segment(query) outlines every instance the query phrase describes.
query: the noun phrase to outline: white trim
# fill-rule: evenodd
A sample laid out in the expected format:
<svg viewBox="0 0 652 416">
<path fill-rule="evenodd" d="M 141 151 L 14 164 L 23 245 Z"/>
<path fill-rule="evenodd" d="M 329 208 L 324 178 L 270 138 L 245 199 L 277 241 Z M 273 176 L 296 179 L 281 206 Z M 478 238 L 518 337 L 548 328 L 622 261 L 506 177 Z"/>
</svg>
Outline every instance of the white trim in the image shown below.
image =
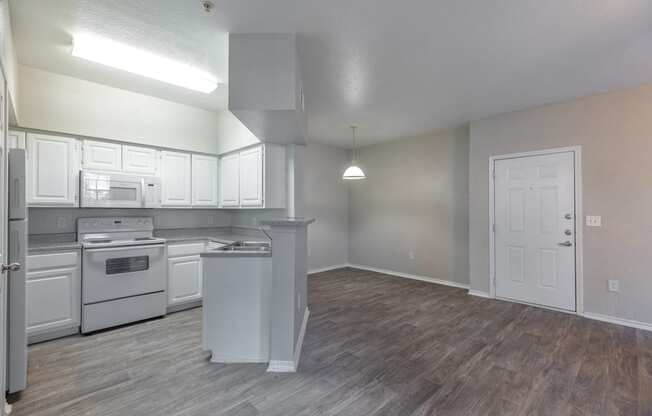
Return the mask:
<svg viewBox="0 0 652 416">
<path fill-rule="evenodd" d="M 246 358 L 234 356 L 221 356 L 212 354 L 210 361 L 212 363 L 221 363 L 225 364 L 238 363 L 267 363 L 269 358 Z"/>
<path fill-rule="evenodd" d="M 292 372 L 297 372 L 293 361 L 289 361 L 271 360 L 268 365 L 267 372 L 287 373 Z"/>
<path fill-rule="evenodd" d="M 294 355 L 294 367 L 296 371 L 298 368 L 301 354 L 302 346 L 305 334 L 310 313 L 310 310 L 306 306 L 304 313 L 302 324 L 298 338 L 295 346 Z"/>
<path fill-rule="evenodd" d="M 355 264 L 349 264 L 348 267 L 369 271 L 400 277 L 432 283 L 437 284 L 459 288 L 465 289 L 469 289 L 469 285 L 461 283 L 426 276 L 422 276 L 378 268 L 363 265 Z"/>
<path fill-rule="evenodd" d="M 582 316 L 584 309 L 584 289 L 583 266 L 583 226 L 582 189 L 583 180 L 582 177 L 582 146 L 574 146 L 541 150 L 536 151 L 492 156 L 489 159 L 489 256 L 490 261 L 489 274 L 489 297 L 496 298 L 495 287 L 495 261 L 494 204 L 495 182 L 494 177 L 495 161 L 499 160 L 526 157 L 545 155 L 559 153 L 572 152 L 574 156 L 575 200 L 575 269 L 576 291 L 576 309 L 574 313 Z"/>
<path fill-rule="evenodd" d="M 490 294 L 488 292 L 470 289 L 469 288 L 468 295 L 484 298 L 491 298 Z"/>
<path fill-rule="evenodd" d="M 298 369 L 301 353 L 302 346 L 310 313 L 310 311 L 306 306 L 300 332 L 295 345 L 293 361 L 271 360 L 268 365 L 267 372 L 282 372 L 280 373 L 296 372 Z"/>
<path fill-rule="evenodd" d="M 643 330 L 648 331 L 652 331 L 652 323 L 648 323 L 622 318 L 614 317 L 612 316 L 589 312 L 585 312 L 582 316 L 589 319 L 610 323 L 624 326 Z"/>
<path fill-rule="evenodd" d="M 328 266 L 326 267 L 309 270 L 307 274 L 313 274 L 320 273 L 333 270 L 345 268 L 350 266 L 347 262 L 346 264 L 334 265 Z"/>
</svg>

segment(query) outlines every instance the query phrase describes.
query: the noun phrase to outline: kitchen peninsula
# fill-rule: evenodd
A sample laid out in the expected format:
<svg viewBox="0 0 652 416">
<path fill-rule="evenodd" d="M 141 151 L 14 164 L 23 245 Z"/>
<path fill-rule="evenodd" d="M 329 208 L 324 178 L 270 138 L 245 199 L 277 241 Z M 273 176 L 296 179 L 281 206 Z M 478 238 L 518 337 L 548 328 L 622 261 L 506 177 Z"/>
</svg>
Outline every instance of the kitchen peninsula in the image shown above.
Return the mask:
<svg viewBox="0 0 652 416">
<path fill-rule="evenodd" d="M 202 344 L 204 350 L 211 351 L 211 361 L 219 363 L 238 363 L 269 362 L 268 372 L 292 372 L 297 370 L 301 347 L 309 314 L 306 302 L 306 248 L 307 226 L 315 220 L 293 219 L 281 219 L 261 222 L 269 231 L 272 243 L 239 242 L 202 253 L 203 267 L 203 311 Z"/>
</svg>

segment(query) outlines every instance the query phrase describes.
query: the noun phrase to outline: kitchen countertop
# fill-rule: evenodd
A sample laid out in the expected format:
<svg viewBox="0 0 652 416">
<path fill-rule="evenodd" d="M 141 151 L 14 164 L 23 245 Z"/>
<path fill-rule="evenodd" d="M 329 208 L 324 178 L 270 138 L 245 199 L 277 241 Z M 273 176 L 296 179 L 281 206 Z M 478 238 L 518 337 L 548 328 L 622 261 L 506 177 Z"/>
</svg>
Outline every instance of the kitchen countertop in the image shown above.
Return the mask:
<svg viewBox="0 0 652 416">
<path fill-rule="evenodd" d="M 226 251 L 212 250 L 210 251 L 201 252 L 200 257 L 204 258 L 209 257 L 224 257 L 229 258 L 240 257 L 272 257 L 272 251 Z"/>
<path fill-rule="evenodd" d="M 66 233 L 64 234 L 43 234 L 29 235 L 28 240 L 28 254 L 35 254 L 43 252 L 55 251 L 74 250 L 81 248 L 81 243 L 77 242 L 75 233 Z"/>
<path fill-rule="evenodd" d="M 184 229 L 160 229 L 154 231 L 154 237 L 165 238 L 168 243 L 172 243 L 192 241 L 205 240 L 228 244 L 237 241 L 243 241 L 266 242 L 270 240 L 264 234 L 259 231 L 242 233 L 235 233 L 228 228 L 206 228 Z"/>
<path fill-rule="evenodd" d="M 238 229 L 234 232 L 230 227 L 224 227 L 222 228 L 200 228 L 178 229 L 160 229 L 154 231 L 154 236 L 166 239 L 167 243 L 176 243 L 196 241 L 211 241 L 225 244 L 229 244 L 238 241 L 268 242 L 269 240 L 262 232 L 255 230 Z M 66 233 L 64 234 L 37 234 L 29 235 L 28 240 L 28 254 L 35 254 L 43 252 L 79 249 L 83 246 L 76 239 L 76 233 Z"/>
</svg>

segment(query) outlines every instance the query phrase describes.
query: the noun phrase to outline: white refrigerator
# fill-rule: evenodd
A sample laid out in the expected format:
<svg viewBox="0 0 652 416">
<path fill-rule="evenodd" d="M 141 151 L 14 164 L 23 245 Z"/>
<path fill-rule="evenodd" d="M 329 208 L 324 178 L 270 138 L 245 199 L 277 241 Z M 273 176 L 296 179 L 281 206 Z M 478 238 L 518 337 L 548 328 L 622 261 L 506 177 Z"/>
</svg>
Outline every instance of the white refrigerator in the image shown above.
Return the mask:
<svg viewBox="0 0 652 416">
<path fill-rule="evenodd" d="M 18 270 L 10 271 L 8 276 L 7 353 L 7 389 L 10 394 L 22 390 L 26 387 L 27 369 L 26 303 L 26 266 L 28 225 L 27 221 L 26 186 L 26 155 L 24 149 L 11 149 L 8 154 L 9 172 L 8 178 L 9 192 L 9 222 L 8 227 L 9 263 L 20 263 Z"/>
</svg>

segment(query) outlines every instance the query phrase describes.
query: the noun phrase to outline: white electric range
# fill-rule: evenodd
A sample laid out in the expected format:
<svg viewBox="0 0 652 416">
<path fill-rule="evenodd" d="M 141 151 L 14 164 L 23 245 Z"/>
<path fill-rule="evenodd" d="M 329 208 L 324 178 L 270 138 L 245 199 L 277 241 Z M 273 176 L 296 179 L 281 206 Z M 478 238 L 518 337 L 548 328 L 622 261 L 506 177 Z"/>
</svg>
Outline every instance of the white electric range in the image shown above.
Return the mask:
<svg viewBox="0 0 652 416">
<path fill-rule="evenodd" d="M 151 217 L 102 217 L 98 218 L 79 218 L 78 223 L 78 239 L 82 244 L 82 334 L 115 326 L 159 316 L 165 315 L 167 303 L 166 289 L 167 285 L 165 240 L 153 237 L 153 222 Z"/>
</svg>

